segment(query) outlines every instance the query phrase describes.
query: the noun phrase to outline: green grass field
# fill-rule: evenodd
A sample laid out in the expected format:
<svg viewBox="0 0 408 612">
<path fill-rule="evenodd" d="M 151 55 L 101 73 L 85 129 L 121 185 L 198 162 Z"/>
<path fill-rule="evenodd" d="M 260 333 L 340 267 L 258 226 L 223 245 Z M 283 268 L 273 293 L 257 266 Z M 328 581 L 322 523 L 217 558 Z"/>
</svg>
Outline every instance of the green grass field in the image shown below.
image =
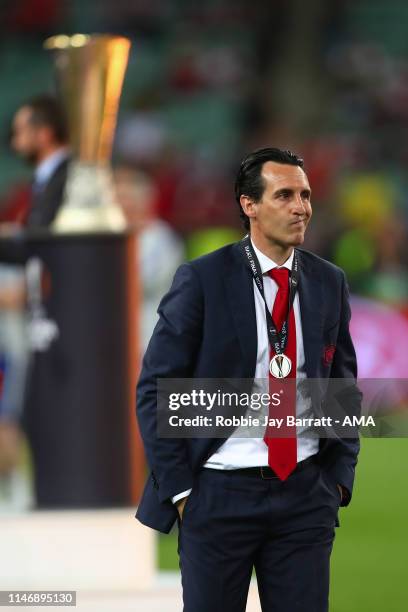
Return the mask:
<svg viewBox="0 0 408 612">
<path fill-rule="evenodd" d="M 331 568 L 331 601 L 330 612 L 404 612 L 408 610 L 408 449 L 408 439 L 371 439 L 362 439 L 362 444 L 352 504 L 339 512 L 341 527 L 337 530 Z M 159 567 L 163 570 L 178 570 L 176 533 L 159 537 Z"/>
</svg>

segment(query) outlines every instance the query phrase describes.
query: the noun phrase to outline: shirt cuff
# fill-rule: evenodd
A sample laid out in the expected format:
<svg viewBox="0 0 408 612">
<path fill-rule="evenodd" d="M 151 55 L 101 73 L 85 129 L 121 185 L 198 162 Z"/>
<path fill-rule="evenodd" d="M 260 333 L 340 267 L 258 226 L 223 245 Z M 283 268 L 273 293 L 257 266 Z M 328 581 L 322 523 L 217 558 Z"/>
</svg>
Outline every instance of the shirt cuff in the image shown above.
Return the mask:
<svg viewBox="0 0 408 612">
<path fill-rule="evenodd" d="M 177 501 L 178 501 L 185 497 L 186 497 L 191 493 L 192 489 L 191 488 L 187 490 L 172 497 L 171 500 L 175 505 Z"/>
</svg>

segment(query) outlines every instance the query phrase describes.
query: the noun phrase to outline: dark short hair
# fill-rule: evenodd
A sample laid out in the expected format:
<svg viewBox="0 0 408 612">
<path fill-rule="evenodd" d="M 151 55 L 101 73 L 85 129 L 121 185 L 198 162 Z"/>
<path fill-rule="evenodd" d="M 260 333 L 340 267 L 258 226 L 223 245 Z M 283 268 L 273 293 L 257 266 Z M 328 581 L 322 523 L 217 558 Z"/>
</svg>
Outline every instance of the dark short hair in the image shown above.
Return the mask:
<svg viewBox="0 0 408 612">
<path fill-rule="evenodd" d="M 240 198 L 243 194 L 257 202 L 261 199 L 265 188 L 264 180 L 261 174 L 262 170 L 263 164 L 269 161 L 296 166 L 303 168 L 304 164 L 303 159 L 288 150 L 282 150 L 272 147 L 264 147 L 256 150 L 245 157 L 242 161 L 235 182 L 235 196 L 240 212 L 240 216 L 243 222 L 245 229 L 249 231 L 250 225 L 249 219 L 244 212 L 240 203 Z"/>
<path fill-rule="evenodd" d="M 59 143 L 66 143 L 68 139 L 68 129 L 65 114 L 59 102 L 54 97 L 47 95 L 43 95 L 32 98 L 24 103 L 21 107 L 28 107 L 32 112 L 30 119 L 30 121 L 33 125 L 46 126 L 52 129 L 55 139 Z"/>
</svg>

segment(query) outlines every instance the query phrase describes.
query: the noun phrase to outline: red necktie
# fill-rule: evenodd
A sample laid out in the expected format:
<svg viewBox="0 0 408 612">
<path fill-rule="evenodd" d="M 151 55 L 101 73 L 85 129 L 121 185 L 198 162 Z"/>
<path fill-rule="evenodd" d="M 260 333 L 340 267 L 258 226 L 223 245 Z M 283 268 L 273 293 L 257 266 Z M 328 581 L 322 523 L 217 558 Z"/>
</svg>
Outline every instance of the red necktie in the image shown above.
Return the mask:
<svg viewBox="0 0 408 612">
<path fill-rule="evenodd" d="M 277 407 L 270 404 L 269 411 L 269 418 L 283 418 L 283 424 L 281 428 L 268 427 L 265 433 L 264 440 L 268 447 L 268 464 L 281 480 L 285 480 L 297 466 L 297 451 L 296 426 L 287 426 L 287 416 L 296 417 L 296 330 L 294 312 L 292 305 L 289 315 L 287 344 L 284 353 L 292 362 L 291 370 L 287 378 L 283 379 L 274 378 L 269 371 L 269 391 L 271 395 L 275 393 L 280 394 L 280 403 Z M 289 302 L 289 270 L 285 268 L 275 268 L 269 272 L 270 277 L 278 284 L 278 291 L 273 305 L 272 318 L 277 330 L 280 331 L 287 317 Z M 270 360 L 277 353 L 270 347 Z M 276 437 L 283 434 L 285 437 Z"/>
</svg>

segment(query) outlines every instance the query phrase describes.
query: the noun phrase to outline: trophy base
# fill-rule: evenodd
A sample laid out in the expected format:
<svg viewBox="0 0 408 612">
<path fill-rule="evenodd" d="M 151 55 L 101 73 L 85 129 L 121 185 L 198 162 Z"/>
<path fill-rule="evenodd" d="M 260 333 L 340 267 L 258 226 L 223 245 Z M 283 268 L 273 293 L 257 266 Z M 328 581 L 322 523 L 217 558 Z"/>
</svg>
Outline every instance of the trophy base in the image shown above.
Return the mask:
<svg viewBox="0 0 408 612">
<path fill-rule="evenodd" d="M 78 208 L 72 206 L 68 206 L 61 209 L 52 226 L 52 230 L 57 233 L 85 233 L 111 231 L 114 232 L 123 232 L 126 228 L 126 223 L 121 211 L 117 207 L 113 206 L 95 207 L 90 209 Z"/>
<path fill-rule="evenodd" d="M 57 233 L 85 233 L 106 231 L 117 232 L 123 232 L 127 226 L 125 218 L 121 209 L 115 202 L 114 192 L 111 169 L 108 165 L 95 165 L 77 161 L 72 161 L 69 168 L 63 203 L 52 225 L 52 230 Z"/>
</svg>

